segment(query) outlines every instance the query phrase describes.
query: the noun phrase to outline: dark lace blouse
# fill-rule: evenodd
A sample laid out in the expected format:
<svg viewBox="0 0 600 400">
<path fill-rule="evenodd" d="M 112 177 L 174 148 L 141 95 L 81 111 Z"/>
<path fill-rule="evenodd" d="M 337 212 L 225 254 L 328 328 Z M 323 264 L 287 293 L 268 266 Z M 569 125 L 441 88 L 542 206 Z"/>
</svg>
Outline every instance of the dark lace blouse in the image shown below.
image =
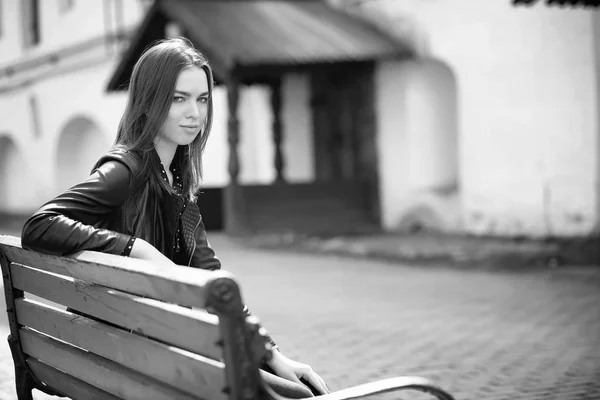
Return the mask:
<svg viewBox="0 0 600 400">
<path fill-rule="evenodd" d="M 178 196 L 183 196 L 183 181 L 180 167 L 176 161 L 171 163 L 170 169 L 173 179 L 172 186 Z M 182 227 L 182 222 L 181 220 L 182 212 L 179 213 L 177 230 L 175 234 L 175 259 L 181 251 Z M 131 237 L 121 256 L 129 256 L 136 238 L 135 236 L 131 236 Z M 168 182 L 168 177 L 166 172 L 162 163 L 160 163 L 160 173 L 163 180 Z"/>
</svg>

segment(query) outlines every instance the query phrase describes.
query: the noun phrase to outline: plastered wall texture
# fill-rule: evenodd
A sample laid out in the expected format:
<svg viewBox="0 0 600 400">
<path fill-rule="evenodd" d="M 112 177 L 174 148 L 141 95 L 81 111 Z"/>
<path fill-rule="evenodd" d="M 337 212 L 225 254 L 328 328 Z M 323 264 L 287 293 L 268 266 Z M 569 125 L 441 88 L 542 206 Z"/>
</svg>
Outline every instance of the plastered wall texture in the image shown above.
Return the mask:
<svg viewBox="0 0 600 400">
<path fill-rule="evenodd" d="M 363 13 L 379 18 L 386 27 L 402 36 L 410 37 L 423 63 L 430 61 L 446 64 L 455 79 L 458 168 L 456 193 L 435 194 L 432 189 L 414 196 L 415 187 L 405 175 L 427 173 L 426 169 L 411 172 L 403 152 L 412 145 L 408 140 L 427 140 L 417 134 L 432 128 L 422 121 L 411 121 L 425 116 L 407 112 L 414 100 L 406 89 L 409 85 L 398 72 L 407 67 L 404 63 L 389 63 L 379 67 L 379 102 L 381 165 L 382 181 L 390 185 L 383 188 L 382 204 L 385 226 L 397 229 L 406 216 L 423 205 L 434 214 L 439 228 L 483 235 L 519 236 L 586 236 L 598 230 L 599 209 L 598 160 L 599 156 L 597 59 L 598 47 L 593 38 L 596 22 L 593 10 L 549 8 L 542 4 L 532 8 L 515 8 L 507 1 L 397 1 L 373 0 L 362 7 Z M 439 139 L 453 136 L 453 126 L 437 128 Z M 434 148 L 420 154 L 425 159 L 439 155 Z M 447 161 L 448 168 L 452 171 L 452 162 Z M 448 153 L 456 150 L 449 145 Z"/>
</svg>

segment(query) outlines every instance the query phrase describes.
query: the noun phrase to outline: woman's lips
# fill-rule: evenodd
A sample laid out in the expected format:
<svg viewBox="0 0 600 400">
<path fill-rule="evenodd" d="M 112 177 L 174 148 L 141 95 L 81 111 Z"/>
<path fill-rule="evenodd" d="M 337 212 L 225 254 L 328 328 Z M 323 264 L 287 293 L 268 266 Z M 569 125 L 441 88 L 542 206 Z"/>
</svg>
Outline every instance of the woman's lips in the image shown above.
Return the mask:
<svg viewBox="0 0 600 400">
<path fill-rule="evenodd" d="M 182 125 L 181 127 L 185 130 L 187 134 L 195 134 L 199 132 L 199 125 Z"/>
</svg>

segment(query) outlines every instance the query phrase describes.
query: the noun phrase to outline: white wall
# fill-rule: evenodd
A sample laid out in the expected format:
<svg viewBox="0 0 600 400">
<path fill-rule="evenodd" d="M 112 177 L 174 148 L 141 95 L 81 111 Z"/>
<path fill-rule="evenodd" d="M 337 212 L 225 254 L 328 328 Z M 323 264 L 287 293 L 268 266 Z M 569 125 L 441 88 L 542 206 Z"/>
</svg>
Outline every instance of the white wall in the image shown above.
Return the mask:
<svg viewBox="0 0 600 400">
<path fill-rule="evenodd" d="M 310 107 L 310 82 L 307 74 L 290 74 L 284 78 L 282 87 L 283 93 L 282 97 L 283 107 L 282 113 L 283 123 L 283 140 L 282 144 L 284 157 L 284 175 L 287 181 L 296 183 L 313 181 L 315 177 L 314 145 L 312 131 L 312 117 Z"/>
<path fill-rule="evenodd" d="M 229 182 L 228 165 L 228 156 L 227 119 L 227 94 L 225 88 L 219 87 L 213 91 L 213 105 L 214 109 L 213 126 L 205 150 L 203 158 L 203 185 L 206 187 L 218 187 L 225 186 Z"/>
<path fill-rule="evenodd" d="M 78 151 L 85 153 L 78 156 L 73 177 L 77 176 L 83 179 L 100 154 L 107 150 L 113 143 L 126 100 L 125 93 L 107 94 L 103 92 L 106 82 L 113 70 L 113 63 L 108 63 L 39 81 L 36 85 L 0 97 L 0 130 L 15 142 L 15 147 L 35 173 L 32 178 L 37 191 L 27 204 L 37 204 L 65 189 L 59 179 L 60 156 L 66 150 L 59 148 L 62 135 L 70 129 L 69 124 L 78 119 L 88 120 L 93 125 L 94 137 L 87 135 L 87 128 L 81 134 L 88 138 Z M 251 87 L 243 89 L 240 108 L 240 133 L 241 181 L 245 183 L 271 183 L 275 177 L 269 94 L 267 89 L 259 87 Z M 310 147 L 309 123 L 303 119 L 307 113 L 301 86 L 297 93 L 293 86 L 293 91 L 286 90 L 287 106 L 284 116 L 284 125 L 292 128 L 284 137 L 284 156 L 286 160 L 286 175 L 293 181 L 311 179 L 312 165 Z M 227 100 L 224 88 L 218 88 L 215 92 L 215 116 L 213 129 L 207 145 L 204 157 L 204 186 L 209 187 L 223 187 L 229 182 L 228 163 L 229 153 L 227 139 Z M 39 107 L 41 138 L 35 138 L 28 100 L 30 95 L 36 96 Z"/>
<path fill-rule="evenodd" d="M 92 167 L 101 156 L 105 154 L 111 143 L 100 129 L 97 122 L 84 115 L 73 117 L 61 131 L 58 141 L 55 156 L 55 189 L 58 194 L 89 177 Z"/>
<path fill-rule="evenodd" d="M 40 81 L 34 85 L 0 96 L 0 131 L 7 131 L 15 142 L 25 161 L 33 173 L 31 187 L 37 188 L 36 201 L 38 203 L 62 190 L 58 181 L 58 156 L 62 153 L 58 147 L 61 136 L 73 119 L 84 118 L 93 122 L 101 138 L 93 138 L 95 155 L 108 150 L 115 136 L 120 112 L 126 103 L 123 95 L 104 96 L 103 91 L 112 64 L 105 64 Z M 29 96 L 36 96 L 39 114 L 40 137 L 35 138 L 28 99 Z M 86 169 L 79 172 L 81 177 L 85 177 L 95 160 L 85 160 L 85 155 L 81 160 L 80 167 Z"/>
<path fill-rule="evenodd" d="M 453 75 L 445 66 L 434 60 L 391 61 L 379 63 L 376 69 L 375 83 L 376 87 L 375 105 L 378 122 L 377 148 L 380 183 L 380 196 L 382 223 L 385 228 L 391 230 L 404 230 L 413 228 L 416 222 L 423 227 L 446 231 L 457 231 L 461 230 L 458 190 L 458 144 L 456 120 L 456 95 Z"/>
<path fill-rule="evenodd" d="M 274 146 L 272 136 L 272 117 L 270 105 L 270 92 L 267 87 L 259 86 L 245 87 L 241 94 L 240 115 L 240 149 L 241 161 L 240 182 L 247 184 L 269 184 L 275 179 L 274 154 Z M 227 107 L 222 111 L 227 112 Z M 223 133 L 226 135 L 226 128 Z"/>
<path fill-rule="evenodd" d="M 30 144 L 32 140 L 33 126 L 29 111 L 28 91 L 22 91 L 9 98 L 5 96 L 0 96 L 0 137 L 0 175 L 0 191 L 3 191 L 3 200 L 0 206 L 0 212 L 6 211 L 18 213 L 27 208 L 34 208 L 38 200 L 44 194 L 44 187 L 33 185 L 26 190 L 18 190 L 26 182 L 31 182 L 34 170 L 29 161 Z"/>
<path fill-rule="evenodd" d="M 18 214 L 28 211 L 35 206 L 36 196 L 36 187 L 28 188 L 27 183 L 31 181 L 31 172 L 24 158 L 24 154 L 14 141 L 6 135 L 0 135 L 0 212 L 6 212 Z M 3 190 L 8 187 L 15 188 L 15 190 Z"/>
<path fill-rule="evenodd" d="M 274 160 L 274 146 L 272 130 L 272 115 L 270 99 L 270 90 L 266 85 L 244 86 L 241 91 L 238 117 L 240 121 L 240 140 L 238 150 L 240 161 L 240 182 L 246 184 L 271 184 L 276 176 Z M 283 127 L 282 150 L 284 162 L 284 178 L 289 182 L 305 182 L 314 180 L 314 158 L 312 136 L 312 123 L 309 100 L 310 93 L 308 76 L 303 74 L 291 74 L 284 77 L 282 87 L 282 121 Z M 219 187 L 227 185 L 229 181 L 228 162 L 227 120 L 228 116 L 227 95 L 224 86 L 215 89 L 214 98 L 215 115 L 212 129 L 204 155 L 204 181 L 206 186 Z"/>
<path fill-rule="evenodd" d="M 114 67 L 114 60 L 99 65 L 37 81 L 33 86 L 0 95 L 0 130 L 14 142 L 16 151 L 11 157 L 22 157 L 24 162 L 34 172 L 31 176 L 33 191 L 28 192 L 29 199 L 25 201 L 10 201 L 21 204 L 26 208 L 33 209 L 65 188 L 65 182 L 74 182 L 77 176 L 83 180 L 99 156 L 110 147 L 114 140 L 120 118 L 125 107 L 126 93 L 105 94 L 104 89 Z M 243 88 L 240 109 L 240 120 L 241 138 L 239 150 L 241 161 L 241 175 L 243 183 L 271 183 L 275 177 L 269 94 L 267 89 L 262 87 Z M 285 83 L 284 97 L 287 105 L 284 111 L 284 126 L 291 127 L 284 139 L 284 156 L 286 160 L 286 174 L 293 181 L 311 178 L 312 164 L 310 149 L 310 123 L 304 119 L 307 115 L 307 109 L 305 80 L 293 76 L 291 84 Z M 204 159 L 204 187 L 222 187 L 229 183 L 227 129 L 227 100 L 224 88 L 218 88 L 215 92 L 215 117 L 213 129 L 207 144 Z M 84 118 L 94 126 L 81 132 L 87 137 L 78 150 L 81 154 L 72 159 L 74 165 L 70 175 L 60 171 L 60 157 L 67 151 L 74 151 L 72 142 L 67 149 L 59 147 L 62 136 L 73 121 Z M 41 138 L 35 138 L 28 100 L 31 95 L 36 97 L 39 107 Z M 10 167 L 6 174 L 14 176 L 18 163 L 7 163 Z"/>
<path fill-rule="evenodd" d="M 21 53 L 21 42 L 20 40 L 21 32 L 20 8 L 18 0 L 6 0 L 2 2 L 2 12 L 0 25 L 0 66 L 19 57 Z"/>
<path fill-rule="evenodd" d="M 116 59 L 109 56 L 103 46 L 88 46 L 80 53 L 69 55 L 62 51 L 106 34 L 105 25 L 104 4 L 114 7 L 116 1 L 75 2 L 75 7 L 63 13 L 58 10 L 58 0 L 40 1 L 40 43 L 33 47 L 24 46 L 23 32 L 24 18 L 24 3 L 16 0 L 5 0 L 2 5 L 2 35 L 0 39 L 0 67 L 10 66 L 23 61 L 29 61 L 29 68 L 16 67 L 14 75 L 0 78 L 0 130 L 15 146 L 4 146 L 3 150 L 8 160 L 20 160 L 19 163 L 5 162 L 1 173 L 12 178 L 4 181 L 1 189 L 10 192 L 10 196 L 20 196 L 18 201 L 10 200 L 0 211 L 14 211 L 12 204 L 19 204 L 18 210 L 33 209 L 63 188 L 58 187 L 58 144 L 62 133 L 71 120 L 85 118 L 93 122 L 97 131 L 91 143 L 83 144 L 77 151 L 82 165 L 74 166 L 73 171 L 83 169 L 79 172 L 83 178 L 93 164 L 92 155 L 107 149 L 113 139 L 121 109 L 124 105 L 124 95 L 104 95 L 104 89 L 109 75 L 114 69 Z M 124 25 L 131 27 L 141 15 L 140 1 L 124 2 L 123 17 Z M 38 126 L 39 137 L 35 135 L 35 127 L 31 104 L 33 98 L 37 104 Z M 39 57 L 58 50 L 59 57 L 52 65 Z M 26 182 L 28 190 L 18 190 Z"/>
<path fill-rule="evenodd" d="M 422 55 L 441 62 L 455 74 L 457 87 L 457 120 L 459 144 L 458 186 L 461 196 L 435 191 L 455 173 L 442 167 L 453 163 L 424 164 L 424 160 L 405 151 L 436 143 L 431 135 L 418 135 L 418 131 L 441 132 L 444 125 L 430 120 L 422 123 L 425 102 L 424 91 L 409 86 L 407 64 L 384 63 L 378 68 L 379 148 L 381 152 L 382 207 L 385 227 L 393 228 L 422 203 L 437 211 L 433 222 L 451 229 L 463 226 L 467 232 L 486 234 L 570 235 L 588 233 L 598 223 L 598 156 L 599 150 L 597 114 L 598 106 L 592 23 L 593 11 L 547 8 L 542 3 L 532 8 L 513 8 L 509 2 L 502 0 L 484 2 L 472 0 L 422 1 L 381 1 L 370 2 L 410 28 Z M 85 116 L 95 123 L 107 144 L 112 142 L 124 105 L 124 94 L 108 95 L 104 93 L 105 81 L 115 68 L 112 60 L 31 83 L 0 95 L 0 132 L 9 136 L 26 163 L 32 167 L 37 192 L 31 203 L 39 203 L 55 191 L 57 142 L 60 134 L 68 122 L 77 116 Z M 270 112 L 267 89 L 250 87 L 242 96 L 241 133 L 242 181 L 268 183 L 274 178 Z M 292 181 L 310 180 L 314 175 L 311 147 L 308 82 L 305 76 L 292 75 L 284 83 L 284 134 L 285 174 Z M 217 91 L 215 125 L 205 156 L 205 186 L 221 186 L 227 183 L 226 97 Z M 94 23 L 68 15 L 48 15 L 44 21 L 44 46 L 63 45 L 77 31 L 90 35 L 102 28 L 97 14 Z M 8 35 L 21 29 L 17 18 L 4 18 L 0 45 L 0 65 L 19 55 L 17 41 Z M 32 94 L 38 98 L 42 138 L 33 138 L 28 99 Z M 15 1 L 4 1 L 6 15 L 19 11 Z M 53 21 L 62 33 L 49 33 L 49 21 Z M 444 154 L 442 145 L 430 154 Z"/>
<path fill-rule="evenodd" d="M 471 0 L 429 1 L 381 1 L 370 1 L 372 7 L 381 7 L 390 16 L 410 26 L 422 55 L 441 60 L 454 71 L 457 79 L 461 204 L 461 215 L 466 231 L 479 234 L 517 235 L 575 235 L 588 233 L 598 224 L 598 139 L 597 114 L 598 110 L 592 24 L 593 10 L 550 8 L 541 3 L 531 8 L 514 8 L 508 0 L 483 1 Z M 387 191 L 381 202 L 389 205 L 393 196 Z M 383 130 L 393 123 L 380 121 Z M 392 212 L 387 223 L 393 225 Z M 390 133 L 383 132 L 381 137 L 389 137 Z M 398 119 L 408 116 L 387 116 Z"/>
<path fill-rule="evenodd" d="M 81 54 L 58 60 L 57 64 L 41 64 L 25 72 L 19 71 L 9 79 L 0 80 L 0 134 L 4 137 L 2 149 L 7 161 L 2 164 L 2 190 L 14 194 L 0 205 L 0 211 L 10 211 L 17 205 L 21 208 L 32 210 L 64 189 L 64 185 L 85 177 L 96 160 L 113 143 L 126 100 L 126 93 L 105 93 L 106 83 L 115 69 L 117 60 L 114 53 L 108 52 L 100 46 Z M 2 37 L 0 35 L 0 66 L 31 59 L 58 49 L 65 49 L 105 33 L 105 11 L 113 22 L 110 28 L 114 29 L 115 5 L 122 2 L 124 24 L 131 27 L 136 24 L 142 15 L 141 1 L 109 1 L 109 10 L 104 8 L 105 1 L 75 2 L 75 7 L 63 13 L 58 10 L 58 1 L 41 1 L 41 43 L 34 48 L 22 49 L 22 31 L 21 8 L 16 0 L 3 1 Z M 239 113 L 241 133 L 239 152 L 241 159 L 241 181 L 245 183 L 271 183 L 275 177 L 272 132 L 272 119 L 268 89 L 264 87 L 248 87 L 243 89 Z M 285 78 L 283 86 L 283 106 L 285 174 L 291 182 L 312 179 L 311 124 L 308 109 L 308 82 L 305 76 L 293 75 Z M 209 187 L 222 187 L 228 183 L 227 100 L 224 87 L 215 90 L 215 117 L 213 130 L 207 145 L 204 161 L 204 186 Z M 30 102 L 31 97 L 35 97 L 38 107 L 40 137 L 35 137 Z M 16 191 L 16 183 L 30 181 L 31 190 L 23 192 Z M 18 165 L 28 167 L 27 179 L 22 179 L 24 172 L 17 171 Z M 68 164 L 64 158 L 65 152 L 78 152 L 77 157 L 70 157 Z M 72 130 L 81 128 L 82 139 Z M 74 166 L 67 174 L 67 164 Z"/>
<path fill-rule="evenodd" d="M 39 1 L 40 21 L 40 42 L 32 47 L 23 46 L 23 13 L 25 1 L 13 0 L 3 0 L 2 5 L 2 33 L 0 37 L 0 66 L 12 61 L 32 58 L 53 51 L 66 48 L 101 36 L 118 28 L 117 23 L 123 24 L 120 28 L 130 29 L 136 25 L 142 16 L 143 11 L 142 2 L 137 0 L 113 0 L 75 1 L 75 6 L 67 11 L 61 12 L 58 6 L 60 0 L 47 0 Z M 121 22 L 117 22 L 118 7 L 120 7 Z"/>
<path fill-rule="evenodd" d="M 595 141 L 596 155 L 595 160 L 596 164 L 595 169 L 596 199 L 596 215 L 600 216 L 600 13 L 595 13 L 593 16 L 593 32 L 594 42 L 595 64 L 595 78 L 596 124 L 596 132 Z M 600 225 L 600 217 L 597 218 L 597 224 Z"/>
<path fill-rule="evenodd" d="M 46 1 L 39 1 L 43 17 L 42 24 L 42 40 L 40 44 L 40 48 L 51 48 L 68 46 L 79 42 L 84 38 L 90 38 L 99 37 L 108 32 L 113 32 L 118 28 L 130 28 L 136 25 L 142 16 L 142 2 L 138 0 L 113 0 L 75 1 L 75 6 L 62 13 L 57 5 L 59 0 Z M 117 20 L 120 13 L 121 22 Z M 119 22 L 124 26 L 118 27 Z"/>
</svg>

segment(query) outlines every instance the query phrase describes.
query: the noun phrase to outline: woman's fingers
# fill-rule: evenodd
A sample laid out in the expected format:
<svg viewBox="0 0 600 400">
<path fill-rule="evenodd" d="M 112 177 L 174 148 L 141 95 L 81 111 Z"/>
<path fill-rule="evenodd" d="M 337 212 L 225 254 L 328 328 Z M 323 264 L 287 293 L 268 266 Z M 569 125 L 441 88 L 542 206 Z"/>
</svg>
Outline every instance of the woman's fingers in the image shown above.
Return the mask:
<svg viewBox="0 0 600 400">
<path fill-rule="evenodd" d="M 318 379 L 319 379 L 326 391 L 326 393 L 330 393 L 330 391 L 323 378 L 321 377 L 317 374 Z"/>
<path fill-rule="evenodd" d="M 313 371 L 308 372 L 304 377 L 319 393 L 320 394 L 325 394 L 329 393 L 329 392 L 325 383 L 321 377 Z"/>
<path fill-rule="evenodd" d="M 281 371 L 279 374 L 279 376 L 290 381 L 295 382 L 299 384 L 303 384 L 302 383 L 297 375 L 292 371 Z"/>
<path fill-rule="evenodd" d="M 301 363 L 291 360 L 279 353 L 274 353 L 278 356 L 274 356 L 270 361 L 269 365 L 272 370 L 280 377 L 305 386 L 311 386 L 313 390 L 320 394 L 325 394 L 329 393 L 327 386 L 322 378 L 316 373 L 312 369 L 309 365 Z"/>
</svg>

